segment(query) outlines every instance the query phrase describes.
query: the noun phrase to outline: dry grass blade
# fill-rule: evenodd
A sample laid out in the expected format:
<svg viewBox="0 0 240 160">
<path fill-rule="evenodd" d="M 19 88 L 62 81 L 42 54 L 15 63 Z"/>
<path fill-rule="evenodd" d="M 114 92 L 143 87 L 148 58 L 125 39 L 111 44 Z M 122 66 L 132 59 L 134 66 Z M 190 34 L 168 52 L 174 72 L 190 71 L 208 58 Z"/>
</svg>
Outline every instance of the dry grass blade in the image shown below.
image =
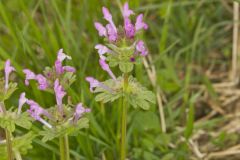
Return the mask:
<svg viewBox="0 0 240 160">
<path fill-rule="evenodd" d="M 148 76 L 151 82 L 152 86 L 156 88 L 156 92 L 157 98 L 158 106 L 161 122 L 161 128 L 163 133 L 167 132 L 166 131 L 165 115 L 164 113 L 162 101 L 161 92 L 160 88 L 157 84 L 157 78 L 155 66 L 153 65 L 151 56 L 149 54 L 148 57 L 143 59 L 143 61 L 146 71 L 147 69 Z"/>
</svg>

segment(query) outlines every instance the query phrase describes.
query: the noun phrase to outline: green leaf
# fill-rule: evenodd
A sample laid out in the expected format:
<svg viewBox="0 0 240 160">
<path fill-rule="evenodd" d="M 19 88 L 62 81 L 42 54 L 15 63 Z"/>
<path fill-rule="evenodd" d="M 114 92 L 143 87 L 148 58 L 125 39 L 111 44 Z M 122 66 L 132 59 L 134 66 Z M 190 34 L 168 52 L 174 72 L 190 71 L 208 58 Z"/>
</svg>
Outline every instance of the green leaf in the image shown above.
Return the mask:
<svg viewBox="0 0 240 160">
<path fill-rule="evenodd" d="M 33 140 L 36 136 L 37 135 L 32 132 L 30 132 L 20 137 L 15 138 L 13 141 L 13 150 L 19 151 L 22 154 L 27 154 L 27 151 L 32 148 L 32 142 Z"/>
<path fill-rule="evenodd" d="M 119 63 L 119 67 L 122 72 L 125 73 L 131 72 L 133 69 L 133 63 L 125 62 L 121 62 L 123 63 Z"/>
<path fill-rule="evenodd" d="M 11 132 L 13 132 L 15 129 L 15 122 L 14 115 L 10 112 L 7 111 L 5 114 L 1 113 L 0 114 L 0 127 L 6 129 Z"/>
<path fill-rule="evenodd" d="M 9 98 L 14 92 L 17 88 L 17 83 L 9 83 L 9 87 L 6 93 L 5 93 L 2 101 L 3 101 Z"/>
<path fill-rule="evenodd" d="M 46 142 L 55 138 L 63 136 L 67 134 L 68 135 L 75 135 L 81 129 L 90 127 L 89 126 L 89 122 L 88 118 L 82 117 L 84 118 L 79 119 L 76 125 L 71 122 L 67 122 L 63 124 L 60 124 L 54 128 L 50 129 L 51 128 L 44 127 L 44 130 L 39 132 L 40 135 L 43 136 L 42 141 L 45 142 Z"/>
<path fill-rule="evenodd" d="M 19 118 L 18 116 L 17 119 L 15 121 L 16 125 L 17 125 L 26 129 L 30 129 L 32 125 L 31 118 L 27 112 L 23 112 L 25 113 L 20 114 Z"/>
</svg>

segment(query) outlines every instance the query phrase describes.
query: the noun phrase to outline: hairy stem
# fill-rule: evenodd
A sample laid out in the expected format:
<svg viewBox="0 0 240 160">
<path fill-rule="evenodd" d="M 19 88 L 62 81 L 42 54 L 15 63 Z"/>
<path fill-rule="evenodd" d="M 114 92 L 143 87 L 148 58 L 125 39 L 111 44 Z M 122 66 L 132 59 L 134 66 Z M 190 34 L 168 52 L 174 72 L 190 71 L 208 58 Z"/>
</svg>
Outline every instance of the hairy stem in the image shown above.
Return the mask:
<svg viewBox="0 0 240 160">
<path fill-rule="evenodd" d="M 6 140 L 7 150 L 8 156 L 8 160 L 13 160 L 12 144 L 11 139 L 11 132 L 6 129 L 5 130 Z"/>
<path fill-rule="evenodd" d="M 69 149 L 68 135 L 64 135 L 63 137 L 59 137 L 60 152 L 60 159 L 63 160 L 70 160 Z"/>
<path fill-rule="evenodd" d="M 4 130 L 5 130 L 6 143 L 7 149 L 7 154 L 8 160 L 13 160 L 13 156 L 14 158 L 12 148 L 11 136 L 11 132 L 5 128 Z M 0 102 L 0 106 L 4 114 L 6 114 L 7 111 L 6 110 L 4 102 Z"/>
<path fill-rule="evenodd" d="M 21 155 L 19 151 L 15 151 L 14 154 L 15 152 L 15 156 L 16 160 L 22 160 L 22 159 Z"/>
<path fill-rule="evenodd" d="M 122 100 L 122 108 L 121 125 L 121 139 L 120 154 L 121 160 L 125 160 L 126 158 L 126 150 L 127 152 L 126 145 L 126 139 L 127 123 L 127 112 L 128 104 L 126 94 L 125 96 L 128 84 L 128 75 L 126 74 L 124 74 L 124 83 L 123 92 L 124 96 Z"/>
</svg>

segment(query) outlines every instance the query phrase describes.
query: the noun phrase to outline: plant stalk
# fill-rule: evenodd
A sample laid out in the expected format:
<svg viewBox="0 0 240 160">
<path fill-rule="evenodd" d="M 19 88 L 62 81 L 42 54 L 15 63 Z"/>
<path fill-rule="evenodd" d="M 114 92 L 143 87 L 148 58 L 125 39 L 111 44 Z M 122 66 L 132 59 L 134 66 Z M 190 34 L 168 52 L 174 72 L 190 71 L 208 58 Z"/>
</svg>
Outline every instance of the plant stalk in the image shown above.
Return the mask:
<svg viewBox="0 0 240 160">
<path fill-rule="evenodd" d="M 8 155 L 6 156 L 8 156 L 8 160 L 13 160 L 12 144 L 11 139 L 11 135 L 10 130 L 9 132 L 6 128 L 5 130 L 6 139 L 7 151 Z"/>
<path fill-rule="evenodd" d="M 59 137 L 60 152 L 60 160 L 70 160 L 69 149 L 68 135 L 64 135 L 63 137 Z"/>
<path fill-rule="evenodd" d="M 20 155 L 19 151 L 15 151 L 15 156 L 16 160 L 22 160 L 21 153 Z"/>
<path fill-rule="evenodd" d="M 121 139 L 120 154 L 120 158 L 121 156 L 120 160 L 125 160 L 126 158 L 126 150 L 127 152 L 126 145 L 126 139 L 127 123 L 127 111 L 128 105 L 126 92 L 128 85 L 128 75 L 126 74 L 124 74 L 124 81 L 123 92 L 124 96 L 122 100 L 122 108 L 121 125 Z"/>
<path fill-rule="evenodd" d="M 7 154 L 8 160 L 13 160 L 14 157 L 12 149 L 11 134 L 11 132 L 5 128 L 4 130 L 5 130 L 6 143 L 7 149 Z M 0 102 L 0 106 L 4 113 L 6 114 L 7 111 L 6 110 L 4 102 Z"/>
</svg>

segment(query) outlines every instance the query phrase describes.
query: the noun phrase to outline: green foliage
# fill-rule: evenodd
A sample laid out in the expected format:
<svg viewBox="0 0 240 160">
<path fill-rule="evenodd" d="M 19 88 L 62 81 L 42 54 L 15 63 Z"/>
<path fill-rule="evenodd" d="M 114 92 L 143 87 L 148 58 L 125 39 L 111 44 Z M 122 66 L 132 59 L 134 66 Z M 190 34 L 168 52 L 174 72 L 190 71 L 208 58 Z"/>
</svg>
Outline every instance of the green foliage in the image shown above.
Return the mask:
<svg viewBox="0 0 240 160">
<path fill-rule="evenodd" d="M 78 124 L 74 124 L 72 123 L 74 122 L 70 122 L 71 124 L 68 122 L 64 124 L 59 125 L 52 129 L 45 127 L 44 126 L 44 130 L 39 132 L 40 135 L 43 136 L 42 141 L 45 142 L 46 142 L 55 138 L 60 137 L 61 137 L 67 134 L 68 135 L 73 135 L 79 132 L 80 129 L 87 128 L 89 127 L 89 122 L 88 118 L 80 118 L 77 123 Z"/>
<path fill-rule="evenodd" d="M 15 132 L 14 131 L 16 127 L 16 125 L 26 129 L 30 129 L 32 124 L 31 119 L 29 116 L 30 115 L 26 112 L 23 113 L 19 115 L 16 114 L 16 112 L 12 112 L 11 110 L 7 111 L 5 112 L 7 113 L 0 113 L 0 127 L 8 130 L 11 132 Z"/>
<path fill-rule="evenodd" d="M 36 136 L 37 135 L 32 132 L 29 132 L 27 133 L 22 136 L 20 136 L 16 138 L 14 138 L 12 142 L 13 146 L 13 152 L 18 152 L 23 155 L 26 155 L 28 151 L 28 150 L 32 149 L 32 142 L 33 140 Z M 4 143 L 0 144 L 0 159 L 3 160 L 7 160 L 7 156 L 6 145 L 7 144 Z"/>
<path fill-rule="evenodd" d="M 0 82 L 0 88 L 1 86 L 0 91 L 0 101 L 2 102 L 10 98 L 11 96 L 17 88 L 17 83 L 13 83 L 11 82 L 9 83 L 9 87 L 6 93 L 6 90 L 5 92 L 4 83 L 5 83 L 2 79 Z"/>
<path fill-rule="evenodd" d="M 112 79 L 108 80 L 102 83 L 114 91 L 111 92 L 101 87 L 97 87 L 95 91 L 98 94 L 95 99 L 96 101 L 100 101 L 104 103 L 111 102 L 112 102 L 122 97 L 126 97 L 126 98 L 131 105 L 135 108 L 137 108 L 139 107 L 144 110 L 148 110 L 150 107 L 150 103 L 155 104 L 155 94 L 151 91 L 148 90 L 139 83 L 136 79 L 131 76 L 130 76 L 128 80 L 128 85 L 125 92 L 123 92 L 123 77 L 118 77 L 116 81 Z"/>
<path fill-rule="evenodd" d="M 146 158 L 146 154 L 157 155 L 157 159 L 170 160 L 188 160 L 193 154 L 190 149 L 182 144 L 187 142 L 179 143 L 180 137 L 184 136 L 184 132 L 179 131 L 189 123 L 189 136 L 199 129 L 210 135 L 224 121 L 221 115 L 215 116 L 207 121 L 195 123 L 199 118 L 200 107 L 204 115 L 208 114 L 210 109 L 203 104 L 191 104 L 189 99 L 184 100 L 183 95 L 191 95 L 195 93 L 190 87 L 201 84 L 208 90 L 208 95 L 213 93 L 211 86 L 213 85 L 211 79 L 205 73 L 207 68 L 207 73 L 221 69 L 220 75 L 225 74 L 230 67 L 230 55 L 221 55 L 226 51 L 231 53 L 232 31 L 232 12 L 227 10 L 233 4 L 218 0 L 167 0 L 163 1 L 155 0 L 142 1 L 136 0 L 129 0 L 129 7 L 134 10 L 135 14 L 144 13 L 144 20 L 149 24 L 149 30 L 140 36 L 146 42 L 153 60 L 151 64 L 155 65 L 157 83 L 160 87 L 164 104 L 163 108 L 166 116 L 167 133 L 163 136 L 159 128 L 153 131 L 147 127 L 148 123 L 143 119 L 138 119 L 142 129 L 148 129 L 143 133 L 137 129 L 131 130 L 135 110 L 129 110 L 128 121 L 129 128 L 128 135 L 135 135 L 128 138 L 128 159 L 138 160 L 153 160 L 153 156 Z M 27 0 L 8 0 L 0 2 L 0 29 L 1 33 L 0 46 L 0 56 L 3 61 L 9 57 L 17 71 L 18 79 L 18 88 L 25 91 L 32 98 L 38 100 L 44 106 L 53 105 L 54 97 L 33 87 L 26 88 L 24 84 L 22 69 L 27 68 L 32 69 L 36 73 L 40 73 L 44 67 L 52 65 L 56 57 L 56 52 L 60 47 L 73 57 L 73 66 L 77 68 L 77 83 L 73 85 L 71 93 L 74 97 L 73 101 L 82 101 L 92 108 L 91 126 L 86 132 L 81 130 L 77 136 L 71 139 L 71 152 L 73 159 L 105 159 L 109 160 L 116 159 L 116 144 L 119 139 L 119 135 L 115 135 L 118 127 L 119 107 L 117 100 L 109 107 L 101 103 L 96 103 L 89 91 L 88 84 L 83 80 L 87 76 L 92 75 L 104 80 L 108 75 L 98 67 L 98 56 L 93 47 L 103 39 L 98 37 L 92 21 L 102 20 L 101 6 L 109 7 L 113 14 L 114 22 L 119 25 L 123 19 L 119 11 L 119 7 L 115 1 L 84 0 L 80 1 L 74 0 L 31 1 Z M 58 159 L 58 147 L 51 143 L 34 143 L 34 149 L 26 155 L 24 159 L 42 160 L 43 159 L 54 160 Z M 144 86 L 150 86 L 150 82 L 143 66 L 139 64 L 132 72 Z M 239 142 L 235 139 L 227 138 L 234 135 L 226 135 L 226 140 L 222 141 L 221 135 L 212 145 L 222 145 L 222 150 L 227 148 L 223 144 L 227 141 L 233 145 Z M 154 144 L 154 149 L 150 154 L 142 142 L 143 137 Z M 186 78 L 186 69 L 189 66 L 195 67 L 190 80 L 183 84 Z M 185 107 L 190 111 L 190 103 L 194 109 L 194 121 L 189 117 L 192 113 L 184 114 L 186 110 L 181 109 Z M 150 110 L 160 119 L 157 106 L 153 105 Z M 10 100 L 15 104 L 18 98 L 13 95 Z M 2 159 L 2 152 L 4 148 L 0 144 L 0 156 Z M 175 148 L 168 146 L 173 143 Z M 209 85 L 205 83 L 207 78 Z M 189 120 L 185 121 L 188 116 Z"/>
<path fill-rule="evenodd" d="M 134 63 L 137 64 L 137 61 L 139 64 L 139 58 L 137 57 L 133 57 L 137 59 L 136 62 L 132 62 L 130 60 L 133 56 L 134 51 L 135 53 L 135 48 L 134 46 L 135 44 L 129 47 L 122 46 L 118 47 L 112 44 L 108 44 L 107 46 L 114 52 L 110 54 L 109 54 L 107 58 L 108 62 L 109 60 L 109 65 L 112 67 L 119 66 L 120 71 L 124 73 L 128 73 L 132 71 L 134 66 Z"/>
<path fill-rule="evenodd" d="M 26 152 L 31 149 L 32 149 L 32 142 L 33 140 L 36 136 L 37 135 L 32 132 L 29 132 L 27 133 L 22 136 L 20 136 L 14 139 L 13 142 L 13 149 L 14 151 L 18 151 L 22 154 L 24 155 L 28 153 Z"/>
</svg>

